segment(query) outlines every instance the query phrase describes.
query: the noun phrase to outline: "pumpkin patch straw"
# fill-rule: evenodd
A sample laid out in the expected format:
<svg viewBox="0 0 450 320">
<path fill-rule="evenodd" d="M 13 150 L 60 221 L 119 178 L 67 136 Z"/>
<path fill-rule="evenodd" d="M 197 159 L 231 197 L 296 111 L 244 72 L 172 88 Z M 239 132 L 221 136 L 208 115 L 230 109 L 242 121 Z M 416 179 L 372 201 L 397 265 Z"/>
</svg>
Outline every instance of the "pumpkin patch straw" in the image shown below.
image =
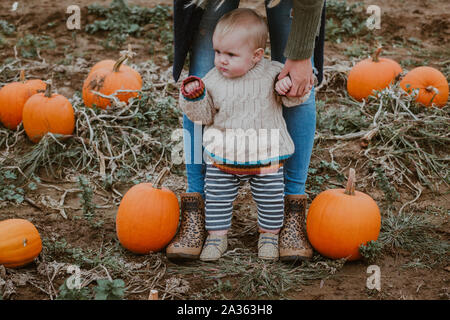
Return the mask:
<svg viewBox="0 0 450 320">
<path fill-rule="evenodd" d="M 331 94 L 340 105 L 338 109 L 328 109 L 321 114 L 322 121 L 329 121 L 334 118 L 333 123 L 340 122 L 339 126 L 347 130 L 341 130 L 338 134 L 321 124 L 315 138 L 317 144 L 329 140 L 337 140 L 334 149 L 341 148 L 350 140 L 360 140 L 360 145 L 364 148 L 358 153 L 364 157 L 357 160 L 358 166 L 365 167 L 380 168 L 390 181 L 389 188 L 395 190 L 403 185 L 418 195 L 421 191 L 417 184 L 428 187 L 433 191 L 437 191 L 441 182 L 448 187 L 450 180 L 448 165 L 448 148 L 450 141 L 450 134 L 447 129 L 450 116 L 448 108 L 426 108 L 416 105 L 414 97 L 405 95 L 398 84 L 393 85 L 377 93 L 377 97 L 359 102 L 349 99 L 343 87 L 345 83 L 340 81 L 350 69 L 350 64 L 336 62 L 334 66 L 325 67 L 324 79 L 327 81 L 322 88 L 322 94 Z M 372 173 L 362 180 L 362 184 L 374 186 L 379 185 L 377 174 Z M 346 129 L 346 123 L 358 123 L 359 129 L 352 126 Z M 342 120 L 343 115 L 349 120 Z"/>
<path fill-rule="evenodd" d="M 132 51 L 132 45 L 130 44 L 128 44 L 128 49 L 120 52 L 121 55 L 123 55 L 127 56 L 128 59 L 132 59 L 136 54 L 136 53 Z"/>
<path fill-rule="evenodd" d="M 368 189 L 380 189 L 378 175 L 373 169 L 379 169 L 388 182 L 391 190 L 401 192 L 402 202 L 394 202 L 384 225 L 393 229 L 380 235 L 395 237 L 395 248 L 404 246 L 404 235 L 418 230 L 408 244 L 416 249 L 418 245 L 429 244 L 422 239 L 429 233 L 407 223 L 427 215 L 415 215 L 415 204 L 422 206 L 421 195 L 447 187 L 449 182 L 448 158 L 450 142 L 450 108 L 417 108 L 412 98 L 403 96 L 396 86 L 381 92 L 379 97 L 359 103 L 347 97 L 344 85 L 350 62 L 331 58 L 324 68 L 324 82 L 317 88 L 319 100 L 327 99 L 331 108 L 319 108 L 320 121 L 329 119 L 343 126 L 340 131 L 319 123 L 316 136 L 311 168 L 319 167 L 315 157 L 319 151 L 329 151 L 333 161 L 340 165 L 334 172 L 342 172 L 350 165 L 359 171 L 358 185 Z M 36 146 L 24 145 L 25 131 L 20 127 L 15 131 L 0 127 L 0 172 L 16 170 L 30 180 L 34 175 L 47 182 L 46 186 L 58 192 L 64 205 L 64 198 L 72 189 L 57 188 L 61 183 L 70 184 L 73 177 L 82 173 L 90 176 L 96 196 L 112 208 L 123 196 L 120 191 L 131 181 L 145 181 L 159 166 L 173 168 L 169 152 L 173 146 L 169 136 L 179 125 L 180 114 L 176 107 L 178 88 L 171 79 L 171 70 L 166 70 L 148 61 L 135 67 L 143 76 L 146 86 L 143 101 L 135 101 L 122 108 L 113 108 L 107 111 L 85 108 L 78 94 L 69 97 L 76 111 L 76 131 L 70 139 L 62 141 L 58 136 L 48 135 Z M 243 280 L 241 286 L 233 286 L 234 293 L 243 298 L 278 295 L 283 297 L 287 290 L 297 290 L 312 280 L 330 278 L 338 272 L 345 262 L 321 259 L 295 266 L 273 263 L 260 263 L 254 251 L 241 243 L 244 236 L 256 232 L 254 214 L 242 206 L 240 214 L 235 217 L 234 229 L 230 234 L 234 248 L 224 255 L 223 263 L 214 266 L 198 263 L 182 265 L 169 264 L 162 253 L 148 255 L 142 263 L 121 257 L 114 241 L 103 241 L 100 254 L 83 249 L 82 254 L 93 261 L 100 257 L 112 278 L 122 278 L 127 284 L 127 295 L 140 294 L 144 300 L 149 296 L 149 288 L 157 289 L 163 299 L 207 298 L 218 297 L 230 278 Z M 54 67 L 45 61 L 20 60 L 16 58 L 0 66 L 0 85 L 15 81 L 21 69 L 34 74 L 47 75 Z M 62 274 L 55 271 L 66 266 L 53 264 L 53 260 L 60 262 L 52 252 L 46 252 L 46 260 L 38 264 L 40 270 L 49 270 L 49 281 L 33 275 L 27 282 L 48 297 L 56 297 L 56 291 L 51 289 L 52 274 Z M 219 284 L 198 292 L 166 284 L 175 275 L 179 279 L 187 278 L 191 275 Z M 441 240 L 442 252 L 440 260 L 434 259 L 437 255 L 428 248 L 420 251 L 426 260 L 420 260 L 421 266 L 440 262 L 447 266 L 448 246 Z M 103 268 L 84 260 L 83 272 L 88 283 L 105 277 Z M 87 61 L 81 58 L 76 72 L 60 67 L 71 75 L 87 73 Z M 365 147 L 359 148 L 358 143 L 369 131 L 373 134 Z M 180 175 L 172 175 L 165 183 L 174 185 L 179 182 Z M 345 148 L 352 145 L 358 147 L 352 156 Z M 38 199 L 32 198 L 40 207 L 47 207 Z M 341 186 L 342 182 L 335 182 L 333 175 L 329 182 Z M 378 132 L 370 131 L 375 121 Z M 423 224 L 423 228 L 431 226 L 427 219 Z M 380 238 L 385 244 L 390 239 Z M 333 155 L 339 149 L 341 156 Z M 386 194 L 391 191 L 381 189 Z M 182 183 L 175 188 L 184 187 Z M 75 209 L 65 206 L 69 210 Z"/>
<path fill-rule="evenodd" d="M 432 92 L 434 93 L 430 101 L 430 104 L 432 104 L 435 98 L 439 93 L 439 90 L 436 88 L 432 86 L 429 86 L 425 88 L 425 90 L 431 93 Z"/>
</svg>

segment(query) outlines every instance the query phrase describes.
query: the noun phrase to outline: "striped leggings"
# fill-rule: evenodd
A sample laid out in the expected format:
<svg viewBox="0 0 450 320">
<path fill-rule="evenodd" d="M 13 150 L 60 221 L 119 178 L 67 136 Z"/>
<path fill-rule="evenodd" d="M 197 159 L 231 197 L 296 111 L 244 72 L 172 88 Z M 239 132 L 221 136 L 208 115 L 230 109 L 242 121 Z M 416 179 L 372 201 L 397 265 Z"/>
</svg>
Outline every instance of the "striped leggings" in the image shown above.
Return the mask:
<svg viewBox="0 0 450 320">
<path fill-rule="evenodd" d="M 232 174 L 224 172 L 215 167 L 211 164 L 207 164 L 206 170 L 205 187 L 205 222 L 206 230 L 210 231 L 217 230 L 228 230 L 231 226 L 233 203 L 238 193 L 240 182 L 249 180 L 250 185 L 253 198 L 257 204 L 258 222 L 258 227 L 269 230 L 275 230 L 281 228 L 283 224 L 284 212 L 284 180 L 283 167 L 279 168 L 278 172 L 266 174 L 246 175 Z"/>
</svg>

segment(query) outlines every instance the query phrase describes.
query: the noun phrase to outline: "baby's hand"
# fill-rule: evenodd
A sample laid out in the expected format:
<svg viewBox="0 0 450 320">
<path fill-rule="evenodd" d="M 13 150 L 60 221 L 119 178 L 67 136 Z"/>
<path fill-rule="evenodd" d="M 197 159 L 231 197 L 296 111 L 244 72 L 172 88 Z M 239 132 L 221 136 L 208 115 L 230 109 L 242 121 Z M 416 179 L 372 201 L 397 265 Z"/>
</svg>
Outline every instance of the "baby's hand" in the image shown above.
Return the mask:
<svg viewBox="0 0 450 320">
<path fill-rule="evenodd" d="M 198 98 L 199 97 L 204 93 L 205 87 L 205 86 L 201 78 L 194 76 L 190 76 L 184 80 L 183 81 L 181 87 L 181 92 L 185 98 L 192 99 Z"/>
<path fill-rule="evenodd" d="M 189 83 L 185 84 L 184 88 L 187 94 L 189 94 L 200 88 L 200 84 L 199 81 L 195 80 L 196 81 L 187 82 Z"/>
<path fill-rule="evenodd" d="M 277 81 L 275 85 L 275 89 L 278 94 L 281 95 L 285 95 L 289 92 L 291 87 L 292 87 L 292 83 L 290 77 L 287 76 Z"/>
</svg>

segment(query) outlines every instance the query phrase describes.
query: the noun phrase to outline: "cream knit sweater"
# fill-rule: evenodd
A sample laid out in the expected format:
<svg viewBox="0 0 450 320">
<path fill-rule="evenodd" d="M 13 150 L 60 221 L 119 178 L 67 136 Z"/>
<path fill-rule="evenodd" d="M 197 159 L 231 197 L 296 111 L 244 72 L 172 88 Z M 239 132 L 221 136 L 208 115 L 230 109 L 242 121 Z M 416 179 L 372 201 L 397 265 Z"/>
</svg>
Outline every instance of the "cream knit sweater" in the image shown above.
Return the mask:
<svg viewBox="0 0 450 320">
<path fill-rule="evenodd" d="M 205 153 L 215 162 L 221 164 L 251 166 L 265 165 L 278 162 L 286 159 L 294 153 L 294 144 L 288 132 L 282 113 L 282 105 L 287 107 L 296 106 L 307 100 L 310 93 L 300 98 L 295 97 L 279 96 L 274 89 L 276 78 L 283 68 L 281 63 L 263 59 L 242 77 L 232 79 L 223 77 L 215 67 L 207 73 L 203 79 L 205 86 L 204 94 L 198 98 L 192 100 L 185 97 L 180 93 L 180 107 L 191 121 L 200 122 L 206 126 L 203 135 L 203 144 L 205 148 Z"/>
</svg>

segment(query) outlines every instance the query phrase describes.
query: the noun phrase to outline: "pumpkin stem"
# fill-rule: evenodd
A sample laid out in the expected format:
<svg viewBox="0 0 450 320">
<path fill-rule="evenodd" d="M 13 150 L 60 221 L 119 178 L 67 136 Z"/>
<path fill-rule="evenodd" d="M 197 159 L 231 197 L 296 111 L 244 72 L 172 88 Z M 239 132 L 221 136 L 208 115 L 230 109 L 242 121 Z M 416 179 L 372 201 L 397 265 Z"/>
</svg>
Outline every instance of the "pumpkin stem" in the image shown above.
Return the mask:
<svg viewBox="0 0 450 320">
<path fill-rule="evenodd" d="M 113 67 L 113 72 L 118 72 L 120 68 L 120 67 L 124 62 L 124 61 L 128 59 L 128 56 L 124 55 L 122 56 L 118 59 Z"/>
<path fill-rule="evenodd" d="M 349 172 L 349 176 L 347 182 L 346 188 L 345 190 L 345 194 L 350 195 L 355 195 L 355 170 L 354 168 L 350 168 Z"/>
<path fill-rule="evenodd" d="M 160 188 L 160 183 L 161 183 L 163 178 L 166 174 L 170 172 L 170 169 L 168 167 L 164 167 L 156 178 L 153 184 L 153 187 L 156 188 Z"/>
<path fill-rule="evenodd" d="M 19 78 L 20 82 L 24 83 L 25 81 L 25 72 L 23 68 L 20 72 L 20 76 Z"/>
<path fill-rule="evenodd" d="M 372 60 L 374 62 L 378 62 L 379 60 L 379 56 L 381 52 L 382 48 L 383 47 L 379 47 L 375 52 L 373 57 Z"/>
<path fill-rule="evenodd" d="M 51 81 L 47 81 L 46 83 L 46 87 L 45 91 L 44 96 L 48 98 L 51 98 L 52 94 L 52 90 L 51 85 L 52 87 Z"/>
</svg>

